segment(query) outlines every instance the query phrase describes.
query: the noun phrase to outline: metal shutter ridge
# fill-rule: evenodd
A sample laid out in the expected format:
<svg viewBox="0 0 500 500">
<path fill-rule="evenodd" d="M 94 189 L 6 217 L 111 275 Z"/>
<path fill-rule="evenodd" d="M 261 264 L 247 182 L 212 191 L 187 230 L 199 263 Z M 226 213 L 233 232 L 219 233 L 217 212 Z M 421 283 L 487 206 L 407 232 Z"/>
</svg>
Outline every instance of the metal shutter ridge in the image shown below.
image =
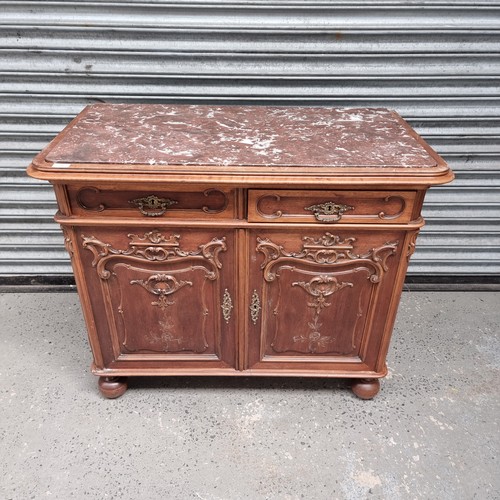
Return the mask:
<svg viewBox="0 0 500 500">
<path fill-rule="evenodd" d="M 56 207 L 51 187 L 27 177 L 24 171 L 34 155 L 54 137 L 86 104 L 94 102 L 151 102 L 293 104 L 387 107 L 398 111 L 446 159 L 457 175 L 451 185 L 431 189 L 425 204 L 426 225 L 422 232 L 408 272 L 413 275 L 491 275 L 500 273 L 500 94 L 499 82 L 500 7 L 491 2 L 321 1 L 210 0 L 184 1 L 77 1 L 57 2 L 0 2 L 0 276 L 55 275 L 72 273 L 60 230 L 52 220 Z"/>
</svg>

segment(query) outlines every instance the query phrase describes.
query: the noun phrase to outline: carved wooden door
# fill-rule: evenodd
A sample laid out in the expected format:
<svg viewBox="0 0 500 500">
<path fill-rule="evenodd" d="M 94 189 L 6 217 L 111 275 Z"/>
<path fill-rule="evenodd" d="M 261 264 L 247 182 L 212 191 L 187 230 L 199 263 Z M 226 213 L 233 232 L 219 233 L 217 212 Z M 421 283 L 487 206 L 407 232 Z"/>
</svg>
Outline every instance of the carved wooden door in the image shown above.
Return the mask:
<svg viewBox="0 0 500 500">
<path fill-rule="evenodd" d="M 232 306 L 234 285 L 232 280 L 234 275 L 233 234 L 225 230 L 167 229 L 123 229 L 80 228 L 78 237 L 84 268 L 99 334 L 99 344 L 105 347 L 102 354 L 104 366 L 118 368 L 134 362 L 140 362 L 145 370 L 159 360 L 165 368 L 234 367 L 235 357 Z"/>
<path fill-rule="evenodd" d="M 384 332 L 388 331 L 388 325 L 392 288 L 397 275 L 400 253 L 406 233 L 395 230 L 387 231 L 349 230 L 330 231 L 310 229 L 306 231 L 254 231 L 250 241 L 252 268 L 251 277 L 248 362 L 251 368 L 266 370 L 283 369 L 285 363 L 290 370 L 309 370 L 346 369 L 364 371 L 377 371 L 378 354 L 383 346 Z"/>
</svg>

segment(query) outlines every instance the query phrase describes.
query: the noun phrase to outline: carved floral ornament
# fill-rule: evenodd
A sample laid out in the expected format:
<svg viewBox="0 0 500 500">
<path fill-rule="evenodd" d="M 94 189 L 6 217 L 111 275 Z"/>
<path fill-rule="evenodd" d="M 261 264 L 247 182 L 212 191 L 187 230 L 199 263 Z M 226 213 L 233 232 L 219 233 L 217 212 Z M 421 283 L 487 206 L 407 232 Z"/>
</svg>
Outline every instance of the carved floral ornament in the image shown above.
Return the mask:
<svg viewBox="0 0 500 500">
<path fill-rule="evenodd" d="M 293 337 L 293 343 L 308 343 L 307 351 L 311 353 L 315 353 L 318 347 L 324 347 L 336 340 L 333 336 L 327 335 L 323 335 L 321 332 L 322 323 L 320 321 L 321 312 L 326 308 L 330 307 L 332 303 L 327 301 L 327 297 L 347 287 L 354 287 L 353 283 L 349 282 L 340 282 L 334 277 L 326 275 L 322 275 L 313 277 L 309 282 L 293 282 L 291 286 L 300 286 L 307 294 L 311 296 L 311 300 L 306 305 L 314 310 L 312 321 L 308 322 L 309 331 L 307 335 L 301 334 Z M 273 342 L 272 346 L 274 350 L 277 350 Z"/>
<path fill-rule="evenodd" d="M 219 259 L 220 252 L 226 250 L 225 238 L 214 238 L 208 243 L 201 245 L 194 251 L 185 251 L 180 248 L 180 235 L 174 234 L 168 237 L 156 229 L 141 236 L 133 234 L 127 235 L 130 240 L 126 249 L 116 249 L 109 243 L 104 242 L 93 236 L 82 235 L 83 242 L 82 246 L 92 252 L 94 256 L 92 264 L 96 269 L 99 276 L 103 279 L 109 279 L 112 273 L 105 267 L 110 260 L 119 258 L 123 260 L 134 262 L 142 262 L 146 261 L 157 262 L 169 261 L 174 262 L 187 259 L 200 263 L 200 267 L 193 264 L 193 269 L 198 267 L 206 272 L 205 277 L 210 280 L 217 279 L 222 265 Z M 205 267 L 208 263 L 209 268 Z"/>
<path fill-rule="evenodd" d="M 158 306 L 162 309 L 174 304 L 174 302 L 169 300 L 168 296 L 174 293 L 184 286 L 193 286 L 192 281 L 177 280 L 175 276 L 162 273 L 151 275 L 147 280 L 131 280 L 129 284 L 138 284 L 154 295 L 158 296 L 158 300 L 156 302 L 152 302 L 152 305 Z"/>
<path fill-rule="evenodd" d="M 389 256 L 395 254 L 399 243 L 398 241 L 386 243 L 380 247 L 374 248 L 364 254 L 354 254 L 354 245 L 356 238 L 351 237 L 343 240 L 338 236 L 327 232 L 320 238 L 304 237 L 301 250 L 297 252 L 287 252 L 283 246 L 274 243 L 268 239 L 257 238 L 257 251 L 263 253 L 265 257 L 262 266 L 265 281 L 272 282 L 279 276 L 279 270 L 284 267 L 290 268 L 299 261 L 316 265 L 333 265 L 337 266 L 346 265 L 351 263 L 364 264 L 371 269 L 370 281 L 377 284 L 388 269 L 386 261 Z"/>
<path fill-rule="evenodd" d="M 313 278 L 308 282 L 293 282 L 291 286 L 298 286 L 305 290 L 310 295 L 313 297 L 313 301 L 307 304 L 309 307 L 313 307 L 318 314 L 323 309 L 332 305 L 326 301 L 326 298 L 332 295 L 336 292 L 346 287 L 353 287 L 353 283 L 347 282 L 338 282 L 337 278 L 326 275 L 321 276 L 317 276 Z"/>
</svg>

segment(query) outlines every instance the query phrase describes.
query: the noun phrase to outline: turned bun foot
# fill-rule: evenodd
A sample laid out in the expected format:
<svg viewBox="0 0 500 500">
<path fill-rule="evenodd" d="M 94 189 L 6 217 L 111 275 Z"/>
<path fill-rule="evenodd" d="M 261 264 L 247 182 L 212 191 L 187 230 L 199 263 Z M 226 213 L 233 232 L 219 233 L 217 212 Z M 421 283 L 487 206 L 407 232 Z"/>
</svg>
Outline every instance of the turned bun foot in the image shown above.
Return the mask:
<svg viewBox="0 0 500 500">
<path fill-rule="evenodd" d="M 366 400 L 371 399 L 379 392 L 380 388 L 380 384 L 379 379 L 357 379 L 352 382 L 351 388 L 354 394 L 358 397 Z"/>
<path fill-rule="evenodd" d="M 102 395 L 108 399 L 112 399 L 117 398 L 124 394 L 127 389 L 127 377 L 100 377 L 98 383 L 99 389 Z"/>
</svg>

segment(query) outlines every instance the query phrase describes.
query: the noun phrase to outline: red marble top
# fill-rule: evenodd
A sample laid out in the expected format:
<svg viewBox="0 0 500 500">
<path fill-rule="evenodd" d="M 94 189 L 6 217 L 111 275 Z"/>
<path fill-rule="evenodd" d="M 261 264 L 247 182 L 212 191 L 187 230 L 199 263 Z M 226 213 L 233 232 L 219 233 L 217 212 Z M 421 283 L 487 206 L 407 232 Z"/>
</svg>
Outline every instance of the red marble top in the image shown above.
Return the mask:
<svg viewBox="0 0 500 500">
<path fill-rule="evenodd" d="M 395 113 L 385 109 L 338 109 L 326 107 L 213 106 L 205 105 L 112 104 L 95 104 L 86 108 L 66 130 L 61 140 L 50 148 L 45 159 L 50 162 L 75 163 L 168 165 L 267 166 L 362 167 L 434 167 L 437 161 L 419 142 L 402 119 Z"/>
</svg>

